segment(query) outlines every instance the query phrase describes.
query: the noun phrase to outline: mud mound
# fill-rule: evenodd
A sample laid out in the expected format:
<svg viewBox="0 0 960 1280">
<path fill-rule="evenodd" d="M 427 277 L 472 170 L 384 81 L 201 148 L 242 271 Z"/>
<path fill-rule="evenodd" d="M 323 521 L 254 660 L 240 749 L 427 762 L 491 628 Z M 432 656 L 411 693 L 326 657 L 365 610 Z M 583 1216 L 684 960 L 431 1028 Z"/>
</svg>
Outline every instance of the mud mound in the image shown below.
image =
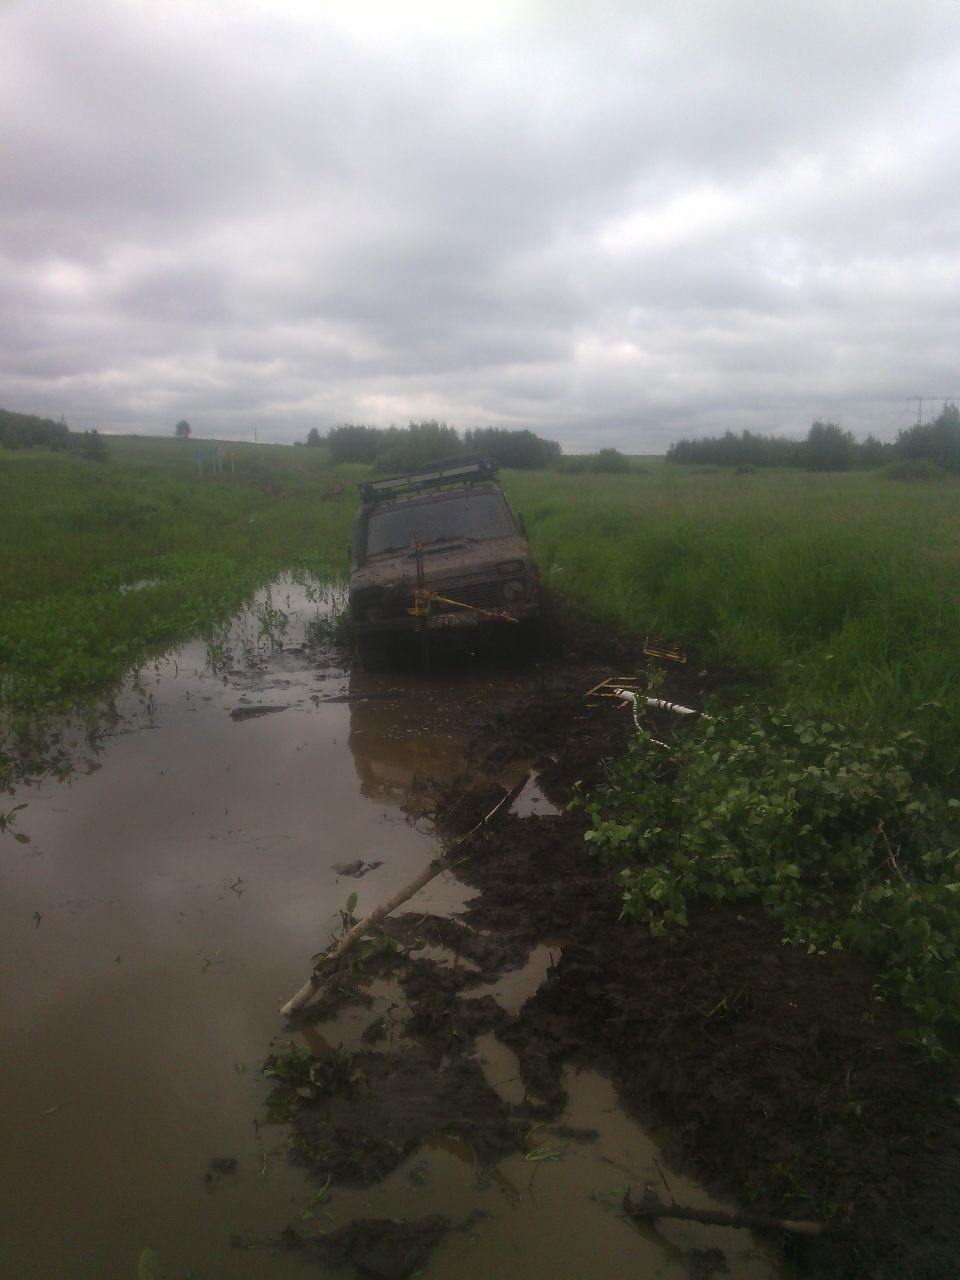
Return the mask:
<svg viewBox="0 0 960 1280">
<path fill-rule="evenodd" d="M 783 946 L 774 926 L 759 913 L 701 909 L 679 942 L 651 938 L 644 928 L 618 920 L 619 895 L 601 867 L 585 853 L 580 819 L 569 815 L 559 818 L 512 819 L 499 829 L 493 847 L 463 868 L 462 877 L 483 892 L 466 907 L 468 923 L 533 942 L 561 934 L 566 940 L 560 960 L 518 1016 L 497 1033 L 517 1054 L 526 1087 L 544 1117 L 557 1116 L 565 1106 L 561 1072 L 566 1063 L 594 1066 L 612 1075 L 628 1108 L 662 1135 L 670 1162 L 752 1210 L 776 1216 L 813 1218 L 850 1229 L 846 1239 L 801 1244 L 797 1250 L 801 1275 L 926 1280 L 960 1276 L 960 1075 L 957 1065 L 935 1066 L 900 1040 L 900 1011 L 875 1003 L 872 972 L 848 954 L 817 956 Z M 580 748 L 605 753 L 611 745 L 610 727 L 599 723 L 595 737 L 581 720 Z M 559 723 L 576 722 L 566 697 L 556 708 Z M 540 705 L 529 710 L 530 722 L 545 726 L 549 714 Z M 524 717 L 510 717 L 509 745 Z"/>
<path fill-rule="evenodd" d="M 477 1061 L 465 1056 L 443 1061 L 427 1049 L 411 1048 L 392 1054 L 364 1052 L 352 1056 L 352 1079 L 316 1105 L 298 1109 L 293 1116 L 294 1152 L 319 1177 L 331 1176 L 340 1182 L 359 1186 L 379 1180 L 400 1164 L 426 1136 L 442 1133 L 463 1138 L 472 1146 L 480 1163 L 488 1166 L 508 1152 L 524 1148 L 522 1121 L 511 1118 L 509 1108 L 489 1086 Z"/>
<path fill-rule="evenodd" d="M 320 1264 L 336 1268 L 354 1267 L 357 1275 L 365 1280 L 405 1280 L 421 1271 L 435 1246 L 451 1228 L 451 1222 L 438 1214 L 412 1222 L 388 1219 L 359 1219 L 321 1236 L 304 1236 L 292 1229 L 285 1231 L 279 1243 L 285 1248 L 301 1250 Z"/>
<path fill-rule="evenodd" d="M 620 893 L 602 866 L 585 851 L 583 818 L 574 810 L 557 816 L 502 819 L 457 871 L 477 891 L 459 922 L 408 914 L 385 925 L 400 949 L 380 962 L 398 977 L 411 1009 L 406 1029 L 418 1042 L 398 1053 L 355 1055 L 355 1079 L 320 1108 L 303 1110 L 295 1119 L 298 1151 L 317 1173 L 355 1182 L 382 1177 L 432 1132 L 454 1133 L 470 1142 L 485 1165 L 523 1147 L 528 1119 L 555 1120 L 565 1108 L 563 1074 L 566 1064 L 595 1067 L 613 1078 L 627 1107 L 658 1134 L 671 1163 L 747 1209 L 773 1217 L 816 1219 L 846 1234 L 792 1245 L 795 1275 L 827 1280 L 949 1280 L 960 1272 L 960 1067 L 931 1064 L 900 1039 L 901 1013 L 874 1000 L 872 971 L 847 954 L 812 955 L 782 946 L 775 925 L 753 910 L 699 909 L 679 941 L 654 940 L 640 925 L 619 921 Z M 457 819 L 466 831 L 490 809 L 500 791 L 481 775 L 511 759 L 542 759 L 542 776 L 561 800 L 576 779 L 597 779 L 603 758 L 621 750 L 631 732 L 629 716 L 584 707 L 581 687 L 537 690 L 526 702 L 483 719 L 474 745 L 471 781 L 455 789 Z M 534 945 L 561 942 L 563 951 L 532 998 L 512 1018 L 489 996 L 471 996 L 471 989 L 522 963 Z M 492 1030 L 516 1052 L 527 1096 L 522 1105 L 509 1107 L 489 1088 L 473 1055 L 476 1035 Z M 415 937 L 456 954 L 465 965 L 445 965 L 404 949 Z"/>
</svg>

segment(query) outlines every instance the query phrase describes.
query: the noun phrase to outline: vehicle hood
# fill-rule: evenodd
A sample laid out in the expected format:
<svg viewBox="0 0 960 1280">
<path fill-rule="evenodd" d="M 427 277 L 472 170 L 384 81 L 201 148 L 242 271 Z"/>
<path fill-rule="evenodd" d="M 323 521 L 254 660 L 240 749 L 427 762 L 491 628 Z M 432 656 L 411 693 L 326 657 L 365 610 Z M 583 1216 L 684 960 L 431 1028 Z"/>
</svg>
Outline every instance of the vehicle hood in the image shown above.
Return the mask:
<svg viewBox="0 0 960 1280">
<path fill-rule="evenodd" d="M 530 552 L 526 541 L 518 533 L 474 543 L 460 541 L 425 547 L 423 553 L 424 583 L 429 586 L 484 580 L 497 577 L 496 564 L 511 560 L 522 560 L 527 571 L 531 569 Z M 415 588 L 417 575 L 416 558 L 412 550 L 378 557 L 353 572 L 350 582 L 352 592 L 375 586 L 388 590 L 392 588 Z"/>
</svg>

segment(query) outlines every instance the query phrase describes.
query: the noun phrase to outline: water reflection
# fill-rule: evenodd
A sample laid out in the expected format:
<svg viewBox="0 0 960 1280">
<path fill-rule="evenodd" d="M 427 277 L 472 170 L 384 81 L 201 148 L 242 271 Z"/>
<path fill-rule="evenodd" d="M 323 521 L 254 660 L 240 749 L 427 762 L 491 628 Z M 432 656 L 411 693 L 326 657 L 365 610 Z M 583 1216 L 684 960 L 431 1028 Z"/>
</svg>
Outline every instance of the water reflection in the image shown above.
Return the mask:
<svg viewBox="0 0 960 1280">
<path fill-rule="evenodd" d="M 0 879 L 0 1085 L 10 1117 L 0 1149 L 0 1222 L 5 1276 L 91 1280 L 135 1275 L 143 1248 L 154 1249 L 167 1276 L 275 1280 L 304 1274 L 299 1257 L 230 1249 L 231 1234 L 271 1237 L 310 1206 L 315 1190 L 286 1162 L 283 1135 L 258 1125 L 268 1089 L 256 1070 L 281 1027 L 278 1006 L 305 979 L 312 956 L 327 944 L 349 895 L 356 892 L 358 916 L 401 889 L 436 853 L 436 841 L 410 823 L 403 807 L 420 780 L 448 778 L 464 765 L 466 730 L 481 708 L 512 701 L 529 686 L 529 674 L 479 664 L 390 678 L 348 673 L 335 648 L 311 643 L 329 624 L 336 593 L 288 580 L 263 593 L 231 624 L 142 666 L 96 722 L 59 725 L 63 767 L 22 791 L 27 846 L 4 837 Z M 635 1235 L 619 1236 L 595 1268 L 591 1240 L 609 1237 L 591 1192 L 606 1187 L 607 1168 L 576 1153 L 538 1171 L 534 1199 L 523 1155 L 505 1162 L 484 1189 L 461 1148 L 439 1141 L 411 1158 L 430 1161 L 430 1182 L 418 1192 L 403 1169 L 380 1187 L 335 1191 L 328 1209 L 338 1223 L 356 1216 L 468 1215 L 481 1204 L 494 1215 L 471 1235 L 450 1237 L 432 1260 L 427 1275 L 622 1275 L 626 1267 L 658 1273 L 663 1252 L 637 1256 Z M 375 1015 L 387 1020 L 386 1052 L 402 1034 L 404 999 L 388 984 L 370 990 L 375 1005 L 312 1033 L 315 1053 L 359 1036 Z M 442 876 L 419 895 L 414 908 L 444 914 L 457 910 L 470 891 Z M 604 1149 L 616 1156 L 632 1131 L 615 1112 Z M 213 1159 L 237 1161 L 236 1172 L 210 1185 L 203 1181 Z M 356 861 L 382 864 L 361 879 L 344 878 L 335 868 Z M 539 972 L 546 958 L 537 953 L 523 979 Z M 499 991 L 506 1003 L 518 998 L 507 981 Z M 283 714 L 232 715 L 281 706 Z"/>
</svg>

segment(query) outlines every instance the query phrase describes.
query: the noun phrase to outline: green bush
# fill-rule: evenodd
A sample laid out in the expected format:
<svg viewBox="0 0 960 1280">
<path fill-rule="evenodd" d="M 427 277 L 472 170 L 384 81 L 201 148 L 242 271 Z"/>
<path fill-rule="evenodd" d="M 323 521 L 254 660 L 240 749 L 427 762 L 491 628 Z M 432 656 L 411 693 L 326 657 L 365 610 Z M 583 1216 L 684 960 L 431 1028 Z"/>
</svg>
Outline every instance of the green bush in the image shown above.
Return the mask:
<svg viewBox="0 0 960 1280">
<path fill-rule="evenodd" d="M 614 448 L 605 448 L 598 451 L 592 458 L 590 462 L 590 470 L 596 473 L 626 473 L 631 469 L 628 459 L 618 450 Z"/>
<path fill-rule="evenodd" d="M 590 455 L 573 455 L 564 455 L 556 459 L 553 465 L 553 469 L 562 474 L 576 475 L 583 474 L 588 470 Z"/>
<path fill-rule="evenodd" d="M 892 480 L 929 482 L 943 479 L 947 474 L 943 467 L 936 463 L 925 459 L 905 460 L 887 465 L 880 473 L 884 478 Z"/>
<path fill-rule="evenodd" d="M 870 740 L 834 723 L 737 709 L 715 720 L 704 719 L 692 726 L 669 761 L 649 733 L 641 732 L 624 758 L 610 766 L 608 784 L 581 801 L 592 823 L 585 838 L 596 853 L 619 869 L 624 915 L 641 920 L 655 936 L 684 929 L 692 902 L 758 902 L 780 927 L 785 942 L 816 950 L 852 948 L 877 963 L 879 997 L 897 996 L 909 1012 L 909 1037 L 937 1052 L 945 1029 L 960 1026 L 960 837 L 957 824 L 960 801 L 942 795 L 925 781 L 929 760 L 928 745 L 907 730 L 888 742 Z"/>
</svg>

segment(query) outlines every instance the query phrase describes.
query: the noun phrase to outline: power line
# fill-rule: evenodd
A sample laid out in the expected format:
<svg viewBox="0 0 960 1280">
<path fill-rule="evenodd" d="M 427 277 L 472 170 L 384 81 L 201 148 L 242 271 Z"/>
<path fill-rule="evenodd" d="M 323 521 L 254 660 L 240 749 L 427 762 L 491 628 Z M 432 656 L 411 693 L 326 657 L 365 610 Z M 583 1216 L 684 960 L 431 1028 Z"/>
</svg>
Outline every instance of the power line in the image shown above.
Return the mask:
<svg viewBox="0 0 960 1280">
<path fill-rule="evenodd" d="M 924 399 L 928 400 L 940 400 L 946 403 L 956 401 L 957 395 L 938 395 L 924 394 L 926 395 L 912 396 L 907 398 L 908 404 L 915 400 L 918 402 L 917 426 L 921 425 L 922 421 L 922 406 Z"/>
</svg>

